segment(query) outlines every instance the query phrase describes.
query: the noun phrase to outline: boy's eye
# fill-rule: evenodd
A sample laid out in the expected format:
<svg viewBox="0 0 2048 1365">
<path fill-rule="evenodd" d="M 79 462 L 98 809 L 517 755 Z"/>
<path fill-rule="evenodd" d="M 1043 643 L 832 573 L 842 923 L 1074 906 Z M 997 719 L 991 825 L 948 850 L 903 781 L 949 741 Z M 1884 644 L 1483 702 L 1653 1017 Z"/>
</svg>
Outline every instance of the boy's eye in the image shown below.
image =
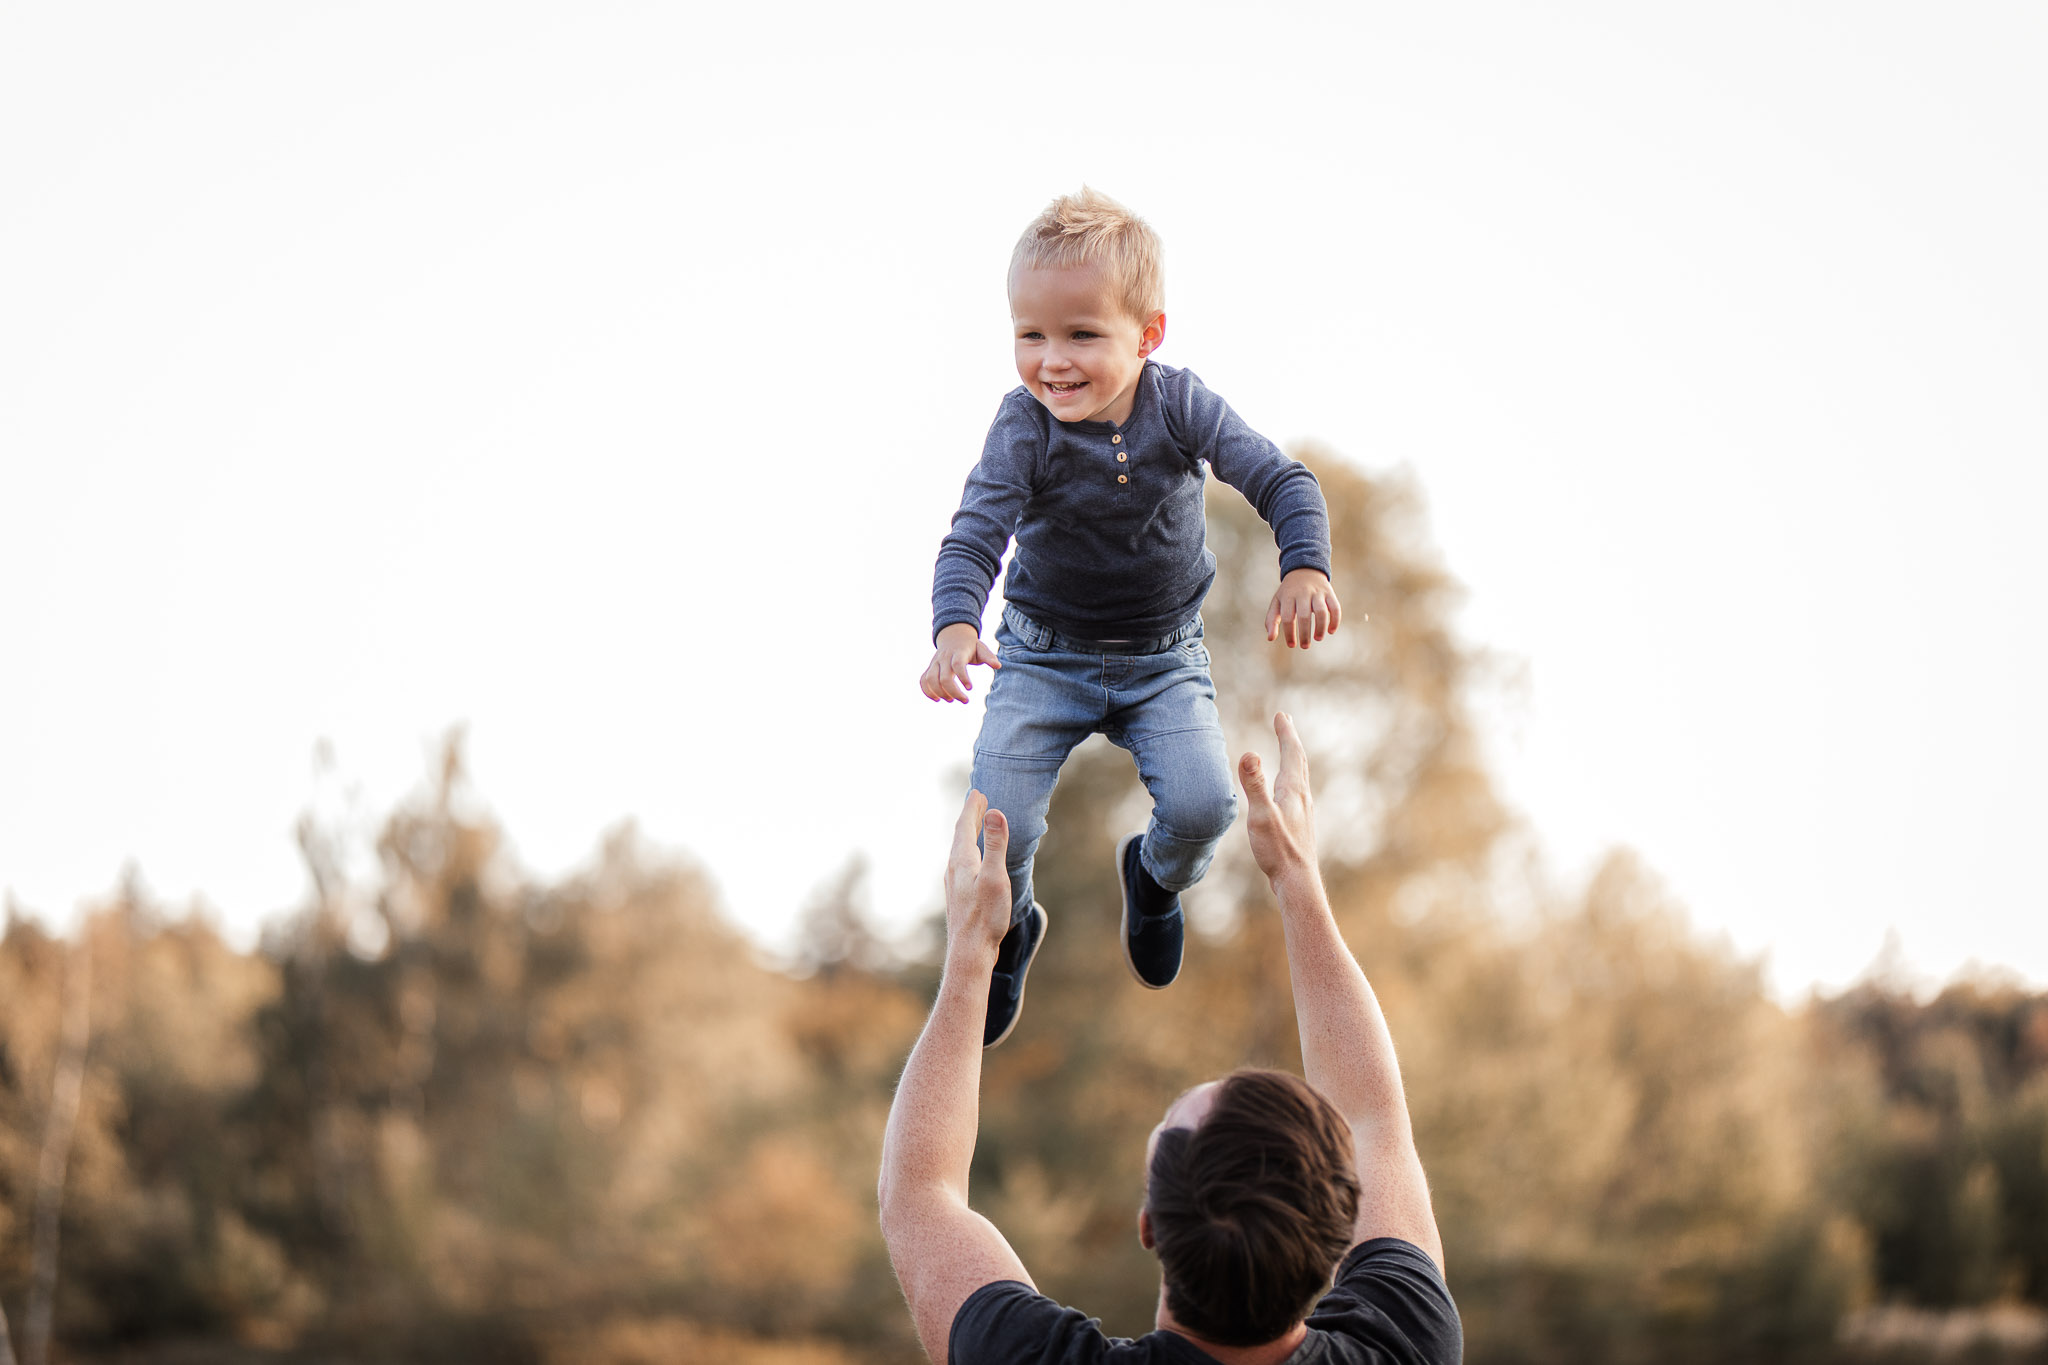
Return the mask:
<svg viewBox="0 0 2048 1365">
<path fill-rule="evenodd" d="M 1042 333 L 1035 331 L 1028 331 L 1020 335 L 1020 339 L 1033 340 L 1038 340 L 1043 339 Z"/>
<path fill-rule="evenodd" d="M 1094 339 L 1097 335 L 1091 331 L 1078 330 L 1072 334 L 1074 340 Z"/>
</svg>

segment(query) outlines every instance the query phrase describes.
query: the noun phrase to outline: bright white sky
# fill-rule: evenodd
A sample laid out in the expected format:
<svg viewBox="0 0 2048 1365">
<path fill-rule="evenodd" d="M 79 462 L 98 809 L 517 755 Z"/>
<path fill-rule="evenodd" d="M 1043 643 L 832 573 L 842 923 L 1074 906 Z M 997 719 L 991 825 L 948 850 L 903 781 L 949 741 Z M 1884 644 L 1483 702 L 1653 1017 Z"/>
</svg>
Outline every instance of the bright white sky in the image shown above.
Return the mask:
<svg viewBox="0 0 2048 1365">
<path fill-rule="evenodd" d="M 538 874 L 574 868 L 621 817 L 711 865 L 736 917 L 772 944 L 810 892 L 856 849 L 872 856 L 876 909 L 897 924 L 928 907 L 978 714 L 922 700 L 931 556 L 1011 370 L 1001 272 L 1015 234 L 1049 196 L 1088 181 L 1146 213 L 1169 245 L 1169 362 L 1192 366 L 1264 431 L 1420 477 L 1446 561 L 1470 588 L 1464 632 L 1527 666 L 1522 699 L 1489 721 L 1502 781 L 1569 878 L 1616 842 L 1637 847 L 1706 929 L 1763 952 L 1782 991 L 1853 979 L 1895 926 L 1910 962 L 1937 978 L 1976 958 L 2048 984 L 2048 726 L 2042 721 L 2048 489 L 2048 9 L 2038 4 L 1392 5 L 1091 5 L 1051 26 L 1011 6 L 262 4 L 0 5 L 0 885 L 24 907 L 62 919 L 134 861 L 159 896 L 204 899 L 241 940 L 303 894 L 291 825 L 309 804 L 371 818 L 419 782 L 439 733 L 465 724 L 476 779 Z M 315 779 L 323 739 L 341 776 Z"/>
</svg>

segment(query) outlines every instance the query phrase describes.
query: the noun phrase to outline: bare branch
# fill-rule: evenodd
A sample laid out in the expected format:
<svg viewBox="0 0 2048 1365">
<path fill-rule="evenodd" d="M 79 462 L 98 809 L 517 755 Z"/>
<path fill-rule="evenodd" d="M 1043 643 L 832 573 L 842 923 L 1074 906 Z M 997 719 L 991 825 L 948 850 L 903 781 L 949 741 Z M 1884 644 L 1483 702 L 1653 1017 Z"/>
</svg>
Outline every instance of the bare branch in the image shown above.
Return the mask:
<svg viewBox="0 0 2048 1365">
<path fill-rule="evenodd" d="M 58 1264 L 59 1237 L 63 1187 L 80 1103 L 90 1029 L 91 960 L 89 927 L 82 928 L 69 956 L 65 979 L 61 1038 L 37 1177 L 32 1227 L 30 1287 L 23 1328 L 23 1365 L 47 1365 Z"/>
</svg>

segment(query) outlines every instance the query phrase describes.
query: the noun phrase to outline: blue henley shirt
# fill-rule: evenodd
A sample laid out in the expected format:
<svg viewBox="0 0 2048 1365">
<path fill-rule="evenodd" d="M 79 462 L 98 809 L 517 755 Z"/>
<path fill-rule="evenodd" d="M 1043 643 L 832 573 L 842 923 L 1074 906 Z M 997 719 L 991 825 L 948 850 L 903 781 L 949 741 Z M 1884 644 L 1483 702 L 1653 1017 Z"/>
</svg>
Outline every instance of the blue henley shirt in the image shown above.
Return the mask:
<svg viewBox="0 0 2048 1365">
<path fill-rule="evenodd" d="M 1204 543 L 1203 463 L 1247 498 L 1276 534 L 1282 575 L 1302 566 L 1330 573 L 1330 541 L 1327 508 L 1313 474 L 1252 429 L 1190 371 L 1147 361 L 1127 422 L 1059 422 L 1021 385 L 1005 396 L 939 551 L 933 585 L 934 633 L 961 621 L 980 627 L 982 613 L 1012 535 L 1017 547 L 1003 584 L 1006 600 L 1032 619 L 1079 640 L 1163 638 L 1197 615 L 1215 576 L 1215 559 Z"/>
</svg>

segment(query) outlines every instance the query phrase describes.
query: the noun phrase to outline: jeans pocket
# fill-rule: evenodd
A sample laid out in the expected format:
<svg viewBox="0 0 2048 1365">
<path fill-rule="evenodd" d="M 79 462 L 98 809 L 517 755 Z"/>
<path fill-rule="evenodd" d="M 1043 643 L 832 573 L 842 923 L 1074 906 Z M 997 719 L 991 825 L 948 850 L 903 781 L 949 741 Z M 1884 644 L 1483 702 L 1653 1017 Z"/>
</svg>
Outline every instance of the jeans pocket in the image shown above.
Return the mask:
<svg viewBox="0 0 2048 1365">
<path fill-rule="evenodd" d="M 1052 632 L 1027 618 L 1013 608 L 1006 607 L 998 626 L 998 642 L 1006 642 L 1030 652 L 1044 652 L 1050 648 Z"/>
</svg>

